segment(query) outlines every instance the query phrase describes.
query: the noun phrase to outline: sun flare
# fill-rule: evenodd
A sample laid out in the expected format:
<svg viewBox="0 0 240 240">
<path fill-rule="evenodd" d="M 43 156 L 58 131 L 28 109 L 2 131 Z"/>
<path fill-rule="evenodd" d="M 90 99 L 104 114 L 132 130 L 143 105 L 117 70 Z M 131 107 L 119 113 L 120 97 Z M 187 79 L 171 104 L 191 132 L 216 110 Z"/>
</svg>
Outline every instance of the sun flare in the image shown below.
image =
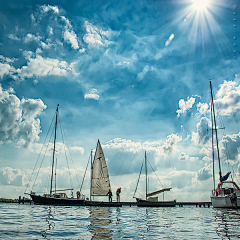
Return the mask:
<svg viewBox="0 0 240 240">
<path fill-rule="evenodd" d="M 207 8 L 209 4 L 209 0 L 192 0 L 193 6 L 197 11 L 201 11 Z"/>
</svg>

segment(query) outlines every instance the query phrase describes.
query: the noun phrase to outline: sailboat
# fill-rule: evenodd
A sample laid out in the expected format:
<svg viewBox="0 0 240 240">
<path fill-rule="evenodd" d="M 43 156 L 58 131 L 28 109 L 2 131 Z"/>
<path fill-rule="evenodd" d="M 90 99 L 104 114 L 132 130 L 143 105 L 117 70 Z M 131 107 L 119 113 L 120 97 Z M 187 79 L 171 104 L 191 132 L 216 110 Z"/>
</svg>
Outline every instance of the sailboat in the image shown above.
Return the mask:
<svg viewBox="0 0 240 240">
<path fill-rule="evenodd" d="M 211 106 L 212 136 L 212 148 L 213 170 L 213 188 L 211 196 L 211 200 L 213 207 L 218 208 L 240 208 L 240 189 L 236 183 L 232 180 L 233 181 L 227 181 L 227 180 L 232 172 L 229 172 L 223 176 L 222 175 L 220 159 L 218 141 L 216 121 L 213 98 L 212 87 L 211 81 L 210 81 L 211 102 Z M 214 133 L 215 133 L 217 152 L 218 161 L 219 173 L 219 181 L 218 186 L 219 187 L 215 188 L 215 168 L 214 149 Z"/>
<path fill-rule="evenodd" d="M 74 189 L 67 189 L 57 190 L 56 187 L 56 179 L 55 182 L 55 188 L 54 190 L 53 184 L 54 178 L 54 174 L 56 174 L 56 161 L 55 157 L 56 147 L 56 138 L 57 134 L 58 118 L 58 109 L 59 105 L 57 105 L 55 121 L 54 138 L 53 156 L 52 161 L 51 177 L 50 186 L 50 190 L 49 194 L 38 195 L 34 192 L 26 193 L 24 193 L 30 195 L 34 203 L 34 204 L 41 205 L 60 205 L 71 206 L 75 205 L 79 206 L 83 206 L 85 201 L 84 200 L 79 198 L 80 194 L 79 193 L 81 192 L 77 192 L 77 198 L 72 197 L 68 197 L 65 191 L 70 190 L 72 191 Z"/>
<path fill-rule="evenodd" d="M 145 169 L 146 185 L 146 189 L 145 191 L 146 195 L 145 199 L 137 198 L 136 197 L 138 207 L 172 207 L 176 206 L 176 200 L 164 201 L 158 201 L 158 197 L 151 197 L 158 194 L 166 192 L 171 190 L 171 188 L 166 188 L 162 189 L 152 192 L 148 192 L 148 188 L 147 171 L 147 161 L 146 150 L 145 152 L 145 160 L 144 158 L 145 165 Z M 137 190 L 138 185 L 138 183 L 133 197 L 135 198 L 135 194 Z M 140 176 L 139 174 L 139 178 L 138 181 L 139 183 Z M 140 173 L 141 175 L 141 170 Z M 142 171 L 142 168 L 141 169 Z"/>
<path fill-rule="evenodd" d="M 99 140 L 98 140 L 93 163 L 92 160 L 92 150 L 91 153 L 91 173 L 90 194 L 90 199 L 88 202 L 86 199 L 85 204 L 87 206 L 100 206 L 117 207 L 121 207 L 122 205 L 121 203 L 117 202 L 107 201 L 109 202 L 100 201 L 96 201 L 92 200 L 92 197 L 97 196 L 107 196 L 111 191 L 112 193 L 111 188 L 109 176 L 106 162 L 104 154 Z"/>
</svg>

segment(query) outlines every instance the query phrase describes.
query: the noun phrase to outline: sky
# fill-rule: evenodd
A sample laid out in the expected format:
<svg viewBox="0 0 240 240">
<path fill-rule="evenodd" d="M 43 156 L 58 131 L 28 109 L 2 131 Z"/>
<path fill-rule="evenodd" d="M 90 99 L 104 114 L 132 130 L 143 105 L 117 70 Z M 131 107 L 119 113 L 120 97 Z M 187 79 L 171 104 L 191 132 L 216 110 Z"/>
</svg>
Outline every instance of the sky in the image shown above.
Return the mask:
<svg viewBox="0 0 240 240">
<path fill-rule="evenodd" d="M 210 79 L 213 87 L 221 162 L 223 175 L 230 170 L 235 181 L 239 184 L 240 176 L 240 129 L 239 125 L 240 113 L 239 42 L 240 36 L 238 28 L 239 4 L 236 0 L 207 0 L 203 1 L 179 0 L 96 1 L 90 0 L 73 1 L 59 0 L 24 0 L 20 1 L 8 0 L 1 4 L 0 15 L 0 179 L 1 198 L 16 198 L 32 190 L 38 193 L 49 192 L 53 142 L 52 127 L 56 108 L 59 103 L 59 125 L 61 130 L 57 133 L 56 156 L 57 161 L 56 182 L 57 188 L 74 188 L 74 195 L 80 188 L 85 197 L 89 197 L 90 169 L 88 163 L 93 149 L 93 156 L 99 138 L 107 161 L 111 185 L 115 200 L 115 192 L 118 187 L 122 188 L 121 201 L 136 201 L 133 197 L 145 153 L 150 164 L 148 168 L 149 190 L 154 191 L 163 188 L 172 188 L 170 192 L 165 193 L 164 199 L 182 201 L 210 201 L 210 195 L 213 188 L 213 168 L 211 139 L 210 90 Z M 137 197 L 144 197 L 145 177 L 141 175 L 136 194 Z M 217 184 L 219 178 L 217 169 L 215 175 Z"/>
</svg>

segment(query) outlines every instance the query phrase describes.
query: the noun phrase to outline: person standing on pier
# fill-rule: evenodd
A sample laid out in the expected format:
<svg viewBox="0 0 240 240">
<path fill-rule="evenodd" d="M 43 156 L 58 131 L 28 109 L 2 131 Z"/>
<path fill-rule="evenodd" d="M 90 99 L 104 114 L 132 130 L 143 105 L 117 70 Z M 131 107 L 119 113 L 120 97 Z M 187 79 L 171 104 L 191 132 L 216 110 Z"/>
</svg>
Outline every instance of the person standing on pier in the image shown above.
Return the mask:
<svg viewBox="0 0 240 240">
<path fill-rule="evenodd" d="M 117 198 L 117 202 L 120 202 L 120 199 L 121 187 L 117 189 L 116 194 Z"/>
<path fill-rule="evenodd" d="M 112 192 L 110 188 L 107 194 L 109 198 L 109 202 L 112 202 Z"/>
</svg>

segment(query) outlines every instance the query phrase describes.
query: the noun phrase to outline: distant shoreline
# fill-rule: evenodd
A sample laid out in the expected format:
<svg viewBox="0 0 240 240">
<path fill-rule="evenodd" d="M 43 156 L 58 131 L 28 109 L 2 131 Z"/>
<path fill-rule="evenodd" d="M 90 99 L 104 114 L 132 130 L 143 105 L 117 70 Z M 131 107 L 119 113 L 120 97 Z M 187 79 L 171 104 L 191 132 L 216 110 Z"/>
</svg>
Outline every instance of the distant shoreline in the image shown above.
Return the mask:
<svg viewBox="0 0 240 240">
<path fill-rule="evenodd" d="M 16 199 L 12 199 L 0 198 L 0 202 L 5 203 L 18 203 L 18 200 Z"/>
</svg>

